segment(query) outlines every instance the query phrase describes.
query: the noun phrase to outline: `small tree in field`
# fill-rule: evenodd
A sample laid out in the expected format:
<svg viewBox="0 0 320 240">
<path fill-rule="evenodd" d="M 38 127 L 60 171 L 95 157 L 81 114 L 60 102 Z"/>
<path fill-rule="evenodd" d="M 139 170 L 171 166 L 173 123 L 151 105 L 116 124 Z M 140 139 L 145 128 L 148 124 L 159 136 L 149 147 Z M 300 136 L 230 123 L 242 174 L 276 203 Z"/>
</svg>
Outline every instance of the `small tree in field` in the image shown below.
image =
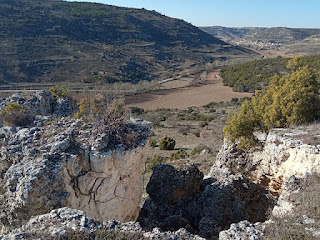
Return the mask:
<svg viewBox="0 0 320 240">
<path fill-rule="evenodd" d="M 174 150 L 174 149 L 176 143 L 174 139 L 169 137 L 165 137 L 161 139 L 159 145 L 159 149 L 162 150 Z"/>
</svg>

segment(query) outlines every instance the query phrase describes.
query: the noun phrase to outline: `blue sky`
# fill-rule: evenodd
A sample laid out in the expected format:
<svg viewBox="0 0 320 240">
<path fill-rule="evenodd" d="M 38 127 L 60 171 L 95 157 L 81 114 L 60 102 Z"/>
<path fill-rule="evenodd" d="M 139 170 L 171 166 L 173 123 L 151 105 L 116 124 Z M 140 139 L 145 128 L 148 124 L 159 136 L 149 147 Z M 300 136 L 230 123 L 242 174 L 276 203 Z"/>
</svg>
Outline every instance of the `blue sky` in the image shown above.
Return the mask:
<svg viewBox="0 0 320 240">
<path fill-rule="evenodd" d="M 215 26 L 215 25 L 231 27 L 291 27 L 316 28 L 320 28 L 320 0 L 84 0 L 88 2 L 98 2 L 113 5 L 140 8 L 144 8 L 157 11 L 168 16 L 183 19 L 197 26 Z"/>
</svg>

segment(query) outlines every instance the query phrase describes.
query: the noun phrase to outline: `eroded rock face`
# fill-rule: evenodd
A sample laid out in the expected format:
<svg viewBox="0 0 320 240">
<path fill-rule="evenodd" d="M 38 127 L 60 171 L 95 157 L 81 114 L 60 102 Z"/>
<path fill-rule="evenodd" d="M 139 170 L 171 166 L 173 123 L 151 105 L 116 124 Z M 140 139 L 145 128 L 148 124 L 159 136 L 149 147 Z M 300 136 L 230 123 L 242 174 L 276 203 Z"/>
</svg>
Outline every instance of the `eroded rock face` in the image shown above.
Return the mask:
<svg viewBox="0 0 320 240">
<path fill-rule="evenodd" d="M 58 119 L 52 115 L 47 116 L 37 116 L 32 127 L 0 127 L 0 167 L 1 171 L 0 182 L 0 224 L 3 231 L 19 227 L 28 221 L 30 217 L 47 213 L 54 209 L 66 207 L 82 210 L 90 217 L 98 220 L 113 219 L 123 221 L 131 221 L 137 219 L 142 193 L 142 179 L 141 175 L 145 160 L 145 149 L 150 130 L 142 124 L 134 123 L 121 123 L 121 127 L 113 126 L 107 129 L 117 132 L 119 139 L 112 133 L 105 131 L 101 133 L 95 130 L 96 125 L 67 117 L 62 117 Z M 131 137 L 123 143 L 120 138 Z M 46 109 L 50 105 L 40 103 Z M 66 106 L 58 109 L 70 109 Z"/>
<path fill-rule="evenodd" d="M 178 185 L 180 189 L 189 189 L 189 183 L 188 179 L 200 179 L 201 174 L 197 168 L 193 164 L 179 165 L 176 170 L 173 166 L 161 165 L 156 167 L 146 190 L 150 195 L 150 199 L 147 200 L 140 212 L 138 220 L 142 227 L 147 229 L 151 229 L 157 226 L 166 231 L 173 231 L 183 227 L 189 231 L 200 236 L 209 238 L 217 236 L 221 230 L 228 229 L 231 223 L 236 223 L 242 220 L 248 220 L 254 222 L 266 220 L 267 214 L 273 207 L 275 202 L 273 197 L 266 191 L 255 184 L 251 183 L 240 175 L 232 175 L 225 179 L 220 181 L 210 178 L 204 180 L 197 192 L 193 191 L 184 191 L 190 193 L 176 200 L 174 190 Z M 202 181 L 194 181 L 199 185 Z M 164 176 L 170 176 L 166 180 Z M 154 194 L 156 188 L 158 193 Z"/>
<path fill-rule="evenodd" d="M 176 168 L 172 166 L 168 165 L 162 165 L 156 166 L 151 177 L 147 186 L 147 192 L 156 204 L 172 204 L 176 203 L 189 196 L 193 196 L 195 193 L 199 192 L 203 179 L 203 173 L 198 170 L 194 165 L 190 164 L 188 165 L 178 165 Z"/>
<path fill-rule="evenodd" d="M 316 125 L 302 129 L 274 129 L 266 136 L 263 148 L 260 150 L 246 152 L 238 150 L 235 145 L 225 144 L 222 147 L 217 157 L 217 161 L 212 168 L 209 175 L 217 178 L 224 177 L 224 172 L 229 171 L 237 171 L 249 173 L 258 183 L 271 191 L 276 196 L 280 195 L 284 181 L 291 176 L 302 177 L 307 174 L 320 173 L 320 145 L 317 144 L 318 132 Z"/>
<path fill-rule="evenodd" d="M 73 114 L 78 108 L 76 104 L 72 100 L 68 98 L 62 98 L 54 99 L 51 94 L 48 90 L 37 91 L 34 95 L 28 97 L 17 94 L 11 96 L 6 99 L 2 99 L 0 103 L 0 110 L 2 110 L 8 103 L 13 102 L 17 102 L 31 113 L 35 115 L 41 115 L 46 116 L 50 115 L 63 116 L 69 116 Z"/>
<path fill-rule="evenodd" d="M 235 173 L 240 172 L 250 177 L 252 181 L 262 188 L 268 190 L 276 197 L 277 201 L 270 215 L 271 221 L 267 221 L 260 224 L 254 224 L 255 222 L 248 219 L 251 223 L 247 222 L 241 222 L 238 224 L 232 224 L 229 229 L 220 233 L 220 239 L 240 239 L 245 236 L 253 239 L 257 239 L 272 232 L 273 225 L 278 223 L 272 221 L 283 218 L 294 219 L 292 224 L 300 226 L 315 237 L 318 237 L 316 227 L 311 232 L 308 224 L 312 223 L 316 226 L 317 221 L 304 214 L 311 210 L 303 204 L 305 200 L 307 205 L 313 203 L 307 203 L 311 199 L 303 200 L 303 196 L 309 196 L 317 195 L 318 178 L 320 171 L 320 163 L 319 128 L 319 123 L 314 125 L 304 126 L 294 129 L 273 129 L 264 139 L 264 145 L 261 149 L 257 149 L 246 152 L 238 150 L 235 145 L 229 145 L 225 143 L 218 155 L 217 160 L 210 172 L 209 176 L 214 177 L 220 180 L 227 179 Z M 310 184 L 316 185 L 310 188 Z"/>
</svg>

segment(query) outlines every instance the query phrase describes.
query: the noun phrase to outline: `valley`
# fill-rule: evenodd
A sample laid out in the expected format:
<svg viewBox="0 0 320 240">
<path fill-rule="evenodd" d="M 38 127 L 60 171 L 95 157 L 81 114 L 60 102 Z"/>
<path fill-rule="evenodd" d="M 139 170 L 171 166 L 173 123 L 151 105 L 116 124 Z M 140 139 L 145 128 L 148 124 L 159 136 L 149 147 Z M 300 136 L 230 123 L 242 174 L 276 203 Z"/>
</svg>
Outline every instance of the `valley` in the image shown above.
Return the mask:
<svg viewBox="0 0 320 240">
<path fill-rule="evenodd" d="M 320 29 L 313 28 L 263 27 L 198 27 L 185 20 L 168 16 L 152 9 L 160 1 L 152 1 L 152 8 L 146 6 L 142 8 L 122 7 L 99 3 L 58 0 L 0 0 L 0 240 L 24 239 L 63 240 L 116 240 L 240 240 L 245 239 L 274 240 L 314 240 L 320 238 L 320 48 Z M 210 5 L 210 19 L 219 15 L 218 8 L 221 2 L 191 5 L 188 1 L 178 8 L 179 13 L 189 6 L 193 15 L 200 17 Z M 235 14 L 230 18 L 231 6 L 226 6 L 222 17 L 240 23 Z M 160 6 L 174 8 L 176 3 L 161 1 Z M 196 14 L 195 9 L 200 6 L 203 10 Z"/>
<path fill-rule="evenodd" d="M 126 97 L 126 102 L 130 108 L 130 106 L 134 106 L 148 110 L 152 110 L 164 108 L 169 108 L 186 109 L 193 106 L 198 107 L 208 104 L 211 102 L 215 102 L 217 103 L 223 101 L 229 102 L 234 98 L 239 98 L 250 97 L 253 95 L 250 93 L 245 93 L 233 92 L 231 88 L 223 85 L 221 77 L 219 76 L 220 70 L 217 70 L 208 74 L 207 74 L 205 82 L 201 84 L 190 86 L 180 86 L 176 88 L 171 84 L 170 89 L 160 90 L 156 90 L 148 93 L 140 94 L 135 95 Z M 188 81 L 186 80 L 186 85 L 188 85 Z"/>
</svg>

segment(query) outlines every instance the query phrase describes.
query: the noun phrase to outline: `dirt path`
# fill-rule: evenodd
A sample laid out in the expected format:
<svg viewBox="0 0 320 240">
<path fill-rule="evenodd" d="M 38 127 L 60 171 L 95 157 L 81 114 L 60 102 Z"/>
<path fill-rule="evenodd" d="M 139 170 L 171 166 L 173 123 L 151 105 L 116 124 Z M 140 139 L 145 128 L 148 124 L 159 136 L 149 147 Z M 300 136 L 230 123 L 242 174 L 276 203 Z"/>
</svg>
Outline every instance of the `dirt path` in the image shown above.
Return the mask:
<svg viewBox="0 0 320 240">
<path fill-rule="evenodd" d="M 229 101 L 233 98 L 238 98 L 247 97 L 253 95 L 250 93 L 243 93 L 233 92 L 231 88 L 223 85 L 222 80 L 218 75 L 220 71 L 215 71 L 208 74 L 206 84 L 195 86 L 164 90 L 160 90 L 148 93 L 141 94 L 127 97 L 126 101 L 129 106 L 134 106 L 139 107 L 150 110 L 162 108 L 170 108 L 185 109 L 191 106 L 202 106 L 211 102 Z"/>
</svg>

